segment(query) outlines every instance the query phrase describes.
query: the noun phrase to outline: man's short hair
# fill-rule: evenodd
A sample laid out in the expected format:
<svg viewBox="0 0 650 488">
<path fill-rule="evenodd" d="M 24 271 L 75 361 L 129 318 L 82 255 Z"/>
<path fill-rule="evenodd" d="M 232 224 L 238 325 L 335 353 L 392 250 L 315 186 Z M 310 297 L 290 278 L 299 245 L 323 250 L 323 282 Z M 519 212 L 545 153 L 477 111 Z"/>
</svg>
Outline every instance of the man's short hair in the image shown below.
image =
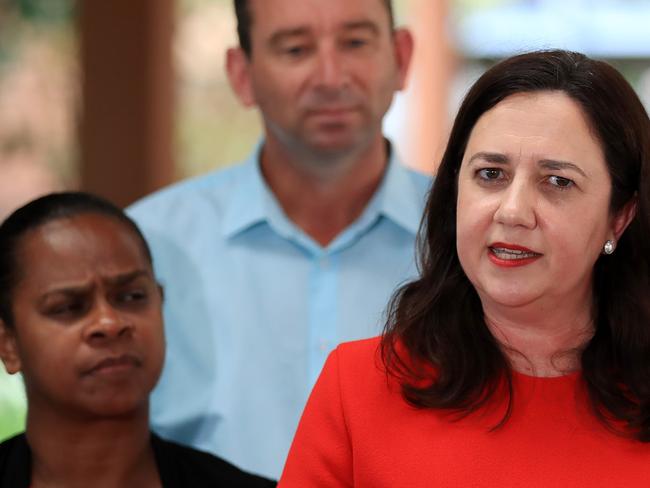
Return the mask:
<svg viewBox="0 0 650 488">
<path fill-rule="evenodd" d="M 250 58 L 252 51 L 250 32 L 253 20 L 252 15 L 249 8 L 249 4 L 248 0 L 234 0 L 234 4 L 237 22 L 237 30 L 240 46 L 247 56 Z M 394 15 L 393 11 L 392 0 L 383 0 L 389 14 L 391 28 L 394 28 Z"/>
</svg>

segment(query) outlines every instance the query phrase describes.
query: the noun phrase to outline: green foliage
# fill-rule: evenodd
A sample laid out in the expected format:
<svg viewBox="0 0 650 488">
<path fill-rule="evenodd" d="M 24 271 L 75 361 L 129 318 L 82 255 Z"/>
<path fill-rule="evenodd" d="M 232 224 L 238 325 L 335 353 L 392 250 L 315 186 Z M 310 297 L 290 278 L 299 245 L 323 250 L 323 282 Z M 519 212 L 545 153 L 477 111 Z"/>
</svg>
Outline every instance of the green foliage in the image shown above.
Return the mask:
<svg viewBox="0 0 650 488">
<path fill-rule="evenodd" d="M 66 23 L 70 21 L 74 13 L 74 4 L 73 0 L 0 0 L 0 12 L 6 10 L 15 12 L 23 19 L 29 22 Z"/>
<path fill-rule="evenodd" d="M 16 55 L 19 47 L 26 38 L 32 38 L 40 32 L 46 31 L 69 31 L 74 29 L 73 20 L 75 13 L 75 0 L 0 0 L 0 66 L 9 61 Z"/>
<path fill-rule="evenodd" d="M 8 376 L 0 362 L 0 441 L 10 437 L 19 432 L 24 430 L 26 410 L 26 405 L 22 383 L 16 376 Z"/>
</svg>

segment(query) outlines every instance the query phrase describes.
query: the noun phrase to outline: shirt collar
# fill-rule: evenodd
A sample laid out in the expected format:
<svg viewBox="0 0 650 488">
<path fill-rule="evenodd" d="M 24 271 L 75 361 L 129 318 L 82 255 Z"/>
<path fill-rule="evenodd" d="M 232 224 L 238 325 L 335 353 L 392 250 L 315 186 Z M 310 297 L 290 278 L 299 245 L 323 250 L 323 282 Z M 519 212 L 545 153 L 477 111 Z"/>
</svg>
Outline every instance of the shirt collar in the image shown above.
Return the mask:
<svg viewBox="0 0 650 488">
<path fill-rule="evenodd" d="M 379 213 L 412 234 L 416 234 L 419 228 L 423 205 L 421 198 L 421 192 L 416 186 L 411 170 L 407 169 L 395 152 L 392 149 L 388 167 L 381 185 L 376 194 L 378 209 Z"/>
<path fill-rule="evenodd" d="M 228 238 L 233 236 L 251 227 L 268 219 L 268 200 L 274 198 L 262 176 L 259 162 L 262 146 L 259 142 L 255 149 L 241 167 L 240 177 L 232 188 L 233 194 L 225 211 L 223 226 L 223 235 Z"/>
<path fill-rule="evenodd" d="M 268 222 L 279 232 L 287 237 L 296 234 L 295 226 L 288 219 L 263 177 L 259 163 L 263 141 L 261 141 L 243 165 L 241 177 L 233 189 L 234 194 L 225 212 L 223 228 L 224 237 L 232 237 L 262 222 Z M 419 201 L 419 193 L 409 172 L 391 147 L 388 166 L 382 182 L 357 223 L 365 227 L 361 222 L 369 224 L 381 215 L 411 233 L 416 234 L 419 227 L 423 202 Z"/>
</svg>

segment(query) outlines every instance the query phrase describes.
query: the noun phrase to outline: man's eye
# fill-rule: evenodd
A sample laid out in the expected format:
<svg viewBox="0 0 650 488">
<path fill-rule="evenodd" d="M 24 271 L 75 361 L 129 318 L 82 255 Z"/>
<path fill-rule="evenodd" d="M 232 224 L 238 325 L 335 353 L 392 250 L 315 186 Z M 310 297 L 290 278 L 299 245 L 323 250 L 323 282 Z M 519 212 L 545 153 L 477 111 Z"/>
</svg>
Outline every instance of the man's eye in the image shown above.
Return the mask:
<svg viewBox="0 0 650 488">
<path fill-rule="evenodd" d="M 368 43 L 366 39 L 358 38 L 349 38 L 351 39 L 347 39 L 344 41 L 344 45 L 346 48 L 355 49 L 360 48 L 366 46 Z"/>
<path fill-rule="evenodd" d="M 295 45 L 297 46 L 290 46 L 284 49 L 283 51 L 285 55 L 296 58 L 304 55 L 308 52 L 308 48 L 305 46 L 299 45 Z"/>
<path fill-rule="evenodd" d="M 562 190 L 570 188 L 574 185 L 574 182 L 570 179 L 554 175 L 548 177 L 549 184 Z"/>
<path fill-rule="evenodd" d="M 485 168 L 478 171 L 477 174 L 480 179 L 487 181 L 491 181 L 498 180 L 503 178 L 503 170 L 496 168 Z"/>
</svg>

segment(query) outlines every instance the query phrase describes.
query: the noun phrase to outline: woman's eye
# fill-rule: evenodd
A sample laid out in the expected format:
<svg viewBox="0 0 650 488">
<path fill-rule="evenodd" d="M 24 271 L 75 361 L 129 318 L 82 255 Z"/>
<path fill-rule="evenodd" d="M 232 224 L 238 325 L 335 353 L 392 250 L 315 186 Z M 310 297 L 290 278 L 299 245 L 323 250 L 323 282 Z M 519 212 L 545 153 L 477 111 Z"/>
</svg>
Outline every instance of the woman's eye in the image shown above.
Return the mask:
<svg viewBox="0 0 650 488">
<path fill-rule="evenodd" d="M 147 296 L 146 292 L 143 290 L 136 290 L 134 291 L 130 291 L 122 293 L 117 297 L 121 303 L 138 303 L 146 300 Z"/>
<path fill-rule="evenodd" d="M 55 317 L 61 317 L 76 316 L 82 314 L 85 310 L 85 306 L 84 302 L 80 301 L 72 301 L 54 305 L 47 310 L 48 315 Z"/>
<path fill-rule="evenodd" d="M 560 189 L 567 189 L 573 186 L 574 182 L 570 179 L 558 176 L 553 175 L 548 177 L 548 181 L 551 185 Z"/>
<path fill-rule="evenodd" d="M 478 171 L 477 174 L 480 179 L 486 181 L 494 181 L 502 179 L 504 176 L 502 170 L 497 168 L 485 168 Z"/>
</svg>

